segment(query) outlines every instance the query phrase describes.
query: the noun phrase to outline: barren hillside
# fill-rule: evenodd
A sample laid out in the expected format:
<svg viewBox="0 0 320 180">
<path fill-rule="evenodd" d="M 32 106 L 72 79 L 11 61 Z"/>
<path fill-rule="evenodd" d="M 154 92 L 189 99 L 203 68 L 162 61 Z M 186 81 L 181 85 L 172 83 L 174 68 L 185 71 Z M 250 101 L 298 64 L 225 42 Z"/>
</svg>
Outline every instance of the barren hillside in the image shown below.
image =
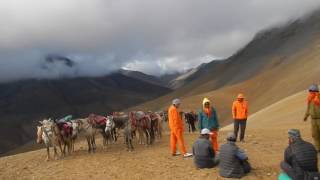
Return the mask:
<svg viewBox="0 0 320 180">
<path fill-rule="evenodd" d="M 190 82 L 184 86 L 169 94 L 131 109 L 149 109 L 153 110 L 166 109 L 173 98 L 180 97 L 183 101 L 183 109 L 187 110 L 200 108 L 203 97 L 209 97 L 217 108 L 222 121 L 226 124 L 230 121 L 230 113 L 231 104 L 238 93 L 243 92 L 247 96 L 250 106 L 250 113 L 253 113 L 278 101 L 281 99 L 308 88 L 311 83 L 319 83 L 319 78 L 320 70 L 319 66 L 320 62 L 320 10 L 311 16 L 293 22 L 283 26 L 260 32 L 255 37 L 249 44 L 237 53 L 224 61 L 214 61 L 208 64 L 200 71 L 191 76 Z"/>
<path fill-rule="evenodd" d="M 122 141 L 102 151 L 101 142 L 101 138 L 97 141 L 99 145 L 97 154 L 88 154 L 85 149 L 87 145 L 83 141 L 76 144 L 76 151 L 72 156 L 56 161 L 44 162 L 45 158 L 46 150 L 44 149 L 6 157 L 0 158 L 0 179 L 102 179 L 189 179 L 222 179 L 217 174 L 217 168 L 210 170 L 196 170 L 193 165 L 192 159 L 183 159 L 180 157 L 171 157 L 169 153 L 169 137 L 165 136 L 162 142 L 157 142 L 154 146 L 148 147 L 137 145 L 135 151 L 131 153 L 126 152 Z M 267 179 L 275 179 L 280 170 L 279 164 L 283 157 L 283 151 L 287 144 L 287 130 L 290 128 L 297 128 L 301 130 L 303 136 L 307 140 L 311 141 L 310 122 L 304 123 L 302 119 L 305 108 L 305 100 L 306 92 L 301 92 L 297 94 L 284 99 L 252 115 L 249 119 L 248 130 L 246 139 L 246 143 L 239 145 L 245 149 L 255 170 L 248 177 L 242 178 L 246 180 Z M 192 144 L 198 135 L 196 134 L 185 134 L 187 148 L 190 150 Z M 223 144 L 225 135 L 232 128 L 226 127 L 221 130 L 219 142 Z"/>
</svg>

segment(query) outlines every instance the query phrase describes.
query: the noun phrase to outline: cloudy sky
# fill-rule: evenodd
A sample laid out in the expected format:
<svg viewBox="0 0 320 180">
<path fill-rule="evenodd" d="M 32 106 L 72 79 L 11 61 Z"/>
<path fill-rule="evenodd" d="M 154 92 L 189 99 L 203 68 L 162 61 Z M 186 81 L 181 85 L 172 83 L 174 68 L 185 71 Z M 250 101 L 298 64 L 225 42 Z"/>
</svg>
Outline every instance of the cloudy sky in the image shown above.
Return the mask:
<svg viewBox="0 0 320 180">
<path fill-rule="evenodd" d="M 320 4 L 320 0 L 203 0 L 76 0 L 0 0 L 0 81 L 7 81 L 25 78 L 47 78 L 56 77 L 62 74 L 70 75 L 75 74 L 85 76 L 93 76 L 105 74 L 117 69 L 122 68 L 142 71 L 149 74 L 157 75 L 185 70 L 216 58 L 223 58 L 231 55 L 251 40 L 256 32 L 262 29 L 294 19 L 318 8 Z M 53 64 L 50 70 L 43 68 L 44 60 L 47 54 L 57 54 L 71 58 L 77 63 L 72 68 L 59 64 Z"/>
</svg>

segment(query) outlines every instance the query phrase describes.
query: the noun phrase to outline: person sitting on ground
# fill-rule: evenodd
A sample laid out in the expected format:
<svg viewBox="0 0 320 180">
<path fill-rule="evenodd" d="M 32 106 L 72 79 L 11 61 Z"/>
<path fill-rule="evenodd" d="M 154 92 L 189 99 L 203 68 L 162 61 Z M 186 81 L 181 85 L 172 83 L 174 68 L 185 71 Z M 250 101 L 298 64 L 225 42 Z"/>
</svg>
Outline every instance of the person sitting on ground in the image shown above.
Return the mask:
<svg viewBox="0 0 320 180">
<path fill-rule="evenodd" d="M 318 163 L 317 155 L 317 151 L 314 146 L 310 143 L 305 141 L 301 138 L 300 131 L 296 129 L 291 129 L 288 131 L 289 137 L 289 145 L 286 149 L 284 155 L 284 161 L 282 161 L 280 165 L 283 172 L 279 177 L 279 180 L 287 179 L 298 180 L 304 180 L 315 179 L 312 177 L 318 177 L 319 180 L 320 178 L 317 165 Z"/>
<path fill-rule="evenodd" d="M 221 146 L 220 150 L 219 159 L 219 172 L 220 176 L 227 178 L 241 178 L 251 171 L 251 167 L 248 161 L 248 157 L 243 150 L 240 149 L 236 144 L 236 138 L 233 132 L 229 132 L 227 136 L 227 143 Z"/>
<path fill-rule="evenodd" d="M 213 149 L 210 139 L 210 135 L 212 134 L 209 129 L 203 129 L 202 128 L 200 137 L 197 139 L 193 145 L 193 149 L 194 161 L 196 167 L 200 169 L 205 168 L 212 168 L 216 166 L 218 162 L 217 161 L 215 158 L 216 157 L 215 152 Z"/>
</svg>

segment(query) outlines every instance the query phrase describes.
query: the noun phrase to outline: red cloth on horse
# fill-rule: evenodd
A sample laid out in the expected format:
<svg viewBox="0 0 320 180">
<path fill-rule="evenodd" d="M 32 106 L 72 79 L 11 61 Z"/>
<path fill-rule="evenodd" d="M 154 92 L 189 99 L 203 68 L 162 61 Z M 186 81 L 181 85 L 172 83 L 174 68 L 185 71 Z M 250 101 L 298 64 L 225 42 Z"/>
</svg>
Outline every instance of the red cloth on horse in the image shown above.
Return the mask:
<svg viewBox="0 0 320 180">
<path fill-rule="evenodd" d="M 72 132 L 73 128 L 66 123 L 64 123 L 62 127 L 63 127 L 63 129 L 65 136 L 71 136 L 72 134 Z"/>
<path fill-rule="evenodd" d="M 89 117 L 89 119 L 90 123 L 100 125 L 105 125 L 107 120 L 107 118 L 103 116 L 91 114 Z"/>
</svg>

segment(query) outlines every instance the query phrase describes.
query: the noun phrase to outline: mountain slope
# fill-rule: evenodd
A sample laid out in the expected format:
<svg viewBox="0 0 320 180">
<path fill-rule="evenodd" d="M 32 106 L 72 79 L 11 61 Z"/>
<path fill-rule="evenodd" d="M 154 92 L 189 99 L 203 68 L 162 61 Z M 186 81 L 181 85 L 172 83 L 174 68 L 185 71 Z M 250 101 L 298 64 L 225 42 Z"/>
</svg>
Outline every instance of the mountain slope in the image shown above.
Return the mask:
<svg viewBox="0 0 320 180">
<path fill-rule="evenodd" d="M 101 143 L 101 139 L 97 139 L 98 147 L 98 151 L 94 154 L 88 154 L 85 149 L 87 144 L 83 141 L 76 143 L 76 152 L 71 156 L 57 161 L 45 162 L 46 149 L 0 158 L 0 179 L 10 179 L 22 178 L 29 179 L 33 178 L 38 179 L 49 179 L 53 178 L 60 179 L 67 177 L 71 179 L 101 179 L 105 178 L 110 179 L 144 179 L 152 177 L 152 179 L 213 179 L 224 180 L 218 174 L 218 168 L 210 169 L 198 170 L 194 167 L 192 158 L 188 159 L 181 159 L 181 157 L 172 157 L 168 152 L 169 140 L 169 136 L 165 135 L 163 141 L 159 142 L 148 148 L 141 145 L 135 144 L 136 150 L 131 153 L 126 152 L 124 145 L 120 142 L 111 146 L 105 150 L 102 150 Z M 237 144 L 245 150 L 254 169 L 245 179 L 250 180 L 254 180 L 259 179 L 264 180 L 275 179 L 280 172 L 279 164 L 283 159 L 283 152 L 287 145 L 287 130 L 291 128 L 297 128 L 301 130 L 303 138 L 311 142 L 310 122 L 303 122 L 302 119 L 306 104 L 305 100 L 307 92 L 302 92 L 284 99 L 256 113 L 249 117 L 246 142 Z M 198 134 L 185 134 L 185 135 L 186 145 L 189 151 Z M 226 127 L 221 130 L 219 134 L 219 144 L 225 143 L 225 136 L 232 128 Z M 109 163 L 105 168 L 101 170 L 101 164 Z M 158 168 L 149 168 L 154 166 Z"/>
<path fill-rule="evenodd" d="M 134 108 L 144 109 L 145 107 L 156 110 L 161 109 L 166 109 L 173 98 L 179 97 L 183 99 L 183 110 L 197 109 L 200 108 L 203 97 L 209 97 L 217 108 L 222 124 L 226 124 L 231 121 L 231 103 L 239 92 L 245 93 L 250 103 L 250 113 L 253 113 L 276 102 L 281 99 L 307 88 L 310 84 L 319 82 L 320 65 L 320 10 L 311 16 L 293 22 L 283 26 L 264 31 L 256 35 L 254 39 L 245 47 L 237 53 L 226 60 L 222 61 L 213 61 L 205 66 L 206 72 L 194 80 L 171 93 L 152 101 Z"/>
<path fill-rule="evenodd" d="M 35 128 L 39 119 L 47 117 L 60 118 L 68 114 L 72 114 L 76 117 L 83 117 L 91 113 L 107 114 L 113 111 L 119 111 L 130 106 L 156 98 L 166 93 L 170 92 L 170 89 L 145 82 L 119 74 L 112 74 L 107 76 L 94 78 L 72 78 L 56 80 L 29 80 L 0 84 L 0 116 L 2 117 L 0 121 L 0 137 L 8 137 L 0 141 L 0 154 L 25 143 L 33 139 L 35 134 Z"/>
</svg>

